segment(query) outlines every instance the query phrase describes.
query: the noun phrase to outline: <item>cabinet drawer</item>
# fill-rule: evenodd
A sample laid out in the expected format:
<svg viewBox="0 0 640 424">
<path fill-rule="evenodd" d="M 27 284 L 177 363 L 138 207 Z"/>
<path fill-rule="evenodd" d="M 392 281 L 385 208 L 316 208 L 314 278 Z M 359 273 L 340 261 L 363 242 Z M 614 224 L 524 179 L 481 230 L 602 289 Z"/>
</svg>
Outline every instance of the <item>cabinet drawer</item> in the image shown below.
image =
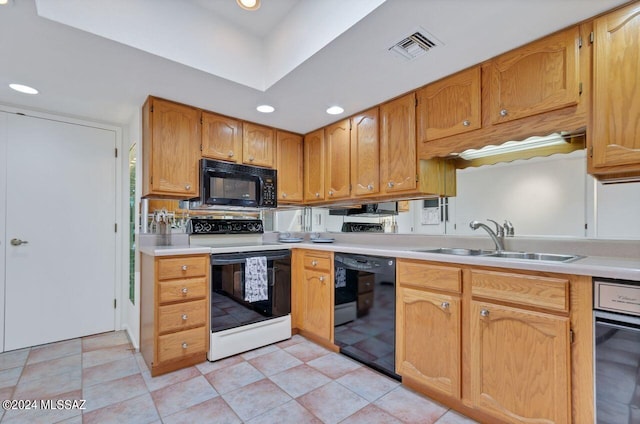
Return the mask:
<svg viewBox="0 0 640 424">
<path fill-rule="evenodd" d="M 456 267 L 439 266 L 417 261 L 397 260 L 397 267 L 398 283 L 421 288 L 427 288 L 448 291 L 457 293 L 461 293 L 461 269 Z"/>
<path fill-rule="evenodd" d="M 374 287 L 375 279 L 375 274 L 366 272 L 359 272 L 357 277 L 358 281 L 358 294 L 366 293 L 373 291 Z"/>
<path fill-rule="evenodd" d="M 207 307 L 205 300 L 197 300 L 199 301 L 185 302 L 162 306 L 159 307 L 158 318 L 158 331 L 160 334 L 177 331 L 196 326 L 201 326 L 206 324 L 206 315 Z"/>
<path fill-rule="evenodd" d="M 306 254 L 304 257 L 304 267 L 309 269 L 318 270 L 329 271 L 331 268 L 331 261 L 330 257 L 326 256 L 318 256 Z"/>
<path fill-rule="evenodd" d="M 184 256 L 186 257 L 163 258 L 158 260 L 158 279 L 163 280 L 179 278 L 183 278 L 203 276 L 207 275 L 207 268 L 209 265 L 209 256 L 190 257 Z"/>
<path fill-rule="evenodd" d="M 205 352 L 206 348 L 206 338 L 208 335 L 205 326 L 179 332 L 158 336 L 158 359 L 159 363 L 182 358 L 193 354 Z"/>
<path fill-rule="evenodd" d="M 472 270 L 472 292 L 473 296 L 530 306 L 565 312 L 569 310 L 569 279 L 547 277 L 501 272 Z"/>
<path fill-rule="evenodd" d="M 178 301 L 192 300 L 206 297 L 208 284 L 206 277 L 185 279 L 160 282 L 158 284 L 158 298 L 159 304 Z"/>
</svg>

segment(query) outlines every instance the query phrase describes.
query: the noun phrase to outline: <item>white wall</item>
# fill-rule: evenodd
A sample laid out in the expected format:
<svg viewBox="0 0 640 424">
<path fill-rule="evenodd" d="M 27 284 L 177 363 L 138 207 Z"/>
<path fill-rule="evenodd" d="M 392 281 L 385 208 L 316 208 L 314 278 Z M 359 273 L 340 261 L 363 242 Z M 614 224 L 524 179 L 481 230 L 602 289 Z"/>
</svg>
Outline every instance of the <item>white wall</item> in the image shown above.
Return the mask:
<svg viewBox="0 0 640 424">
<path fill-rule="evenodd" d="M 7 114 L 0 111 L 0 169 L 3 169 L 0 173 L 0 351 L 3 351 L 4 341 L 5 316 L 4 312 L 5 298 L 5 280 L 6 240 L 8 240 L 6 232 L 6 199 L 7 177 L 5 170 L 7 163 L 8 128 L 7 121 Z"/>
</svg>

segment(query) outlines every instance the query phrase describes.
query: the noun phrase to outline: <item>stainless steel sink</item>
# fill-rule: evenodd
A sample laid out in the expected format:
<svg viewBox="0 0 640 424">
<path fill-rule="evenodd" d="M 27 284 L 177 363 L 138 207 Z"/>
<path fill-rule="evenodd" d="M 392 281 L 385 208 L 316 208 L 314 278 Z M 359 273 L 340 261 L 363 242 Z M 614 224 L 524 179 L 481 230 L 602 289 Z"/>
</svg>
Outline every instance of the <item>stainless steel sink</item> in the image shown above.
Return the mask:
<svg viewBox="0 0 640 424">
<path fill-rule="evenodd" d="M 482 256 L 490 254 L 496 252 L 491 250 L 474 249 L 458 248 L 439 248 L 435 249 L 414 250 L 418 252 L 431 253 L 448 254 L 452 255 L 469 256 Z"/>
<path fill-rule="evenodd" d="M 514 259 L 520 259 L 542 261 L 565 262 L 569 262 L 581 258 L 581 256 L 575 255 L 555 254 L 541 253 L 519 252 L 510 252 L 504 251 L 500 252 L 494 252 L 485 256 L 494 257 Z"/>
<path fill-rule="evenodd" d="M 500 251 L 477 249 L 455 248 L 436 248 L 434 249 L 419 249 L 413 250 L 419 252 L 445 254 L 463 256 L 479 256 L 512 259 L 519 259 L 537 261 L 542 261 L 561 262 L 565 263 L 582 258 L 582 256 L 576 255 L 542 253 L 522 252 Z"/>
</svg>

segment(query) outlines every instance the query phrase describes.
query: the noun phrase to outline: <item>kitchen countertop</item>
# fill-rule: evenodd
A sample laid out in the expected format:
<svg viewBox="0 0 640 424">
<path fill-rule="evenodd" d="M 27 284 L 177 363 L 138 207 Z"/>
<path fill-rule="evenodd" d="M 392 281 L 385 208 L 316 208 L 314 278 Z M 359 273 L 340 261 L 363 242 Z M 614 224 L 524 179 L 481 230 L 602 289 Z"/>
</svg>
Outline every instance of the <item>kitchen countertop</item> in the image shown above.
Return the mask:
<svg viewBox="0 0 640 424">
<path fill-rule="evenodd" d="M 412 249 L 421 249 L 436 248 L 441 246 L 410 245 L 402 246 L 375 246 L 350 242 L 338 241 L 331 243 L 315 243 L 308 241 L 298 243 L 282 243 L 274 242 L 251 246 L 227 246 L 207 247 L 182 245 L 174 246 L 148 246 L 139 248 L 142 253 L 153 256 L 164 256 L 194 254 L 244 252 L 286 249 L 296 249 L 300 248 L 348 253 L 423 260 L 446 263 L 485 266 L 569 274 L 640 281 L 640 258 L 629 258 L 594 256 L 589 256 L 567 263 L 474 256 L 460 256 L 435 253 L 417 252 Z"/>
</svg>

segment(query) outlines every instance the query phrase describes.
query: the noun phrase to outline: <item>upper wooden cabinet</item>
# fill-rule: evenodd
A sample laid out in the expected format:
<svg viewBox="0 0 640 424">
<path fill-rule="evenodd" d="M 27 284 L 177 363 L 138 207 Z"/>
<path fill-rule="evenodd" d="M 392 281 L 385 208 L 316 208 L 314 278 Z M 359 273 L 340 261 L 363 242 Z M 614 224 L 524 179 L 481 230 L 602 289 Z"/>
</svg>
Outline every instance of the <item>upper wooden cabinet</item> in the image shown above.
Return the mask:
<svg viewBox="0 0 640 424">
<path fill-rule="evenodd" d="M 325 178 L 326 200 L 334 200 L 348 198 L 350 194 L 350 123 L 349 119 L 345 119 L 329 126 L 324 129 L 325 135 L 325 147 L 326 151 L 325 166 Z"/>
<path fill-rule="evenodd" d="M 428 141 L 474 130 L 481 127 L 481 68 L 477 66 L 431 84 L 417 91 L 417 121 L 418 141 Z"/>
<path fill-rule="evenodd" d="M 303 138 L 299 135 L 282 131 L 277 131 L 276 164 L 278 183 L 278 202 L 285 203 L 294 203 L 303 201 Z"/>
<path fill-rule="evenodd" d="M 381 193 L 388 194 L 402 193 L 417 190 L 416 130 L 416 102 L 415 93 L 411 93 L 380 106 L 380 157 L 381 179 Z"/>
<path fill-rule="evenodd" d="M 351 118 L 351 194 L 355 197 L 373 195 L 380 192 L 380 159 L 379 136 L 379 112 L 378 107 L 365 111 Z"/>
<path fill-rule="evenodd" d="M 216 114 L 210 112 L 202 111 L 202 156 L 208 158 L 236 162 L 242 162 L 242 122 L 236 119 Z"/>
<path fill-rule="evenodd" d="M 246 122 L 243 125 L 243 163 L 251 165 L 273 168 L 275 163 L 275 129 Z"/>
<path fill-rule="evenodd" d="M 324 176 L 325 168 L 325 156 L 324 133 L 324 129 L 320 129 L 308 134 L 304 136 L 304 163 L 303 167 L 304 177 L 304 201 L 307 202 L 321 201 L 325 199 L 325 180 Z"/>
<path fill-rule="evenodd" d="M 200 119 L 201 113 L 199 109 L 149 96 L 143 107 L 143 180 L 142 197 L 158 197 L 182 199 L 192 198 L 198 195 L 199 185 L 198 162 L 200 158 Z"/>
<path fill-rule="evenodd" d="M 490 111 L 491 120 L 493 124 L 509 121 L 576 104 L 579 98 L 580 89 L 579 66 L 579 27 L 574 27 L 532 43 L 502 55 L 492 60 L 490 66 L 490 96 L 491 100 Z"/>
<path fill-rule="evenodd" d="M 595 174 L 604 174 L 614 172 L 632 172 L 636 175 L 640 174 L 640 88 L 638 72 L 640 68 L 640 4 L 636 3 L 594 20 L 594 52 L 593 131 L 590 140 L 592 149 L 589 159 L 590 171 Z"/>
</svg>

